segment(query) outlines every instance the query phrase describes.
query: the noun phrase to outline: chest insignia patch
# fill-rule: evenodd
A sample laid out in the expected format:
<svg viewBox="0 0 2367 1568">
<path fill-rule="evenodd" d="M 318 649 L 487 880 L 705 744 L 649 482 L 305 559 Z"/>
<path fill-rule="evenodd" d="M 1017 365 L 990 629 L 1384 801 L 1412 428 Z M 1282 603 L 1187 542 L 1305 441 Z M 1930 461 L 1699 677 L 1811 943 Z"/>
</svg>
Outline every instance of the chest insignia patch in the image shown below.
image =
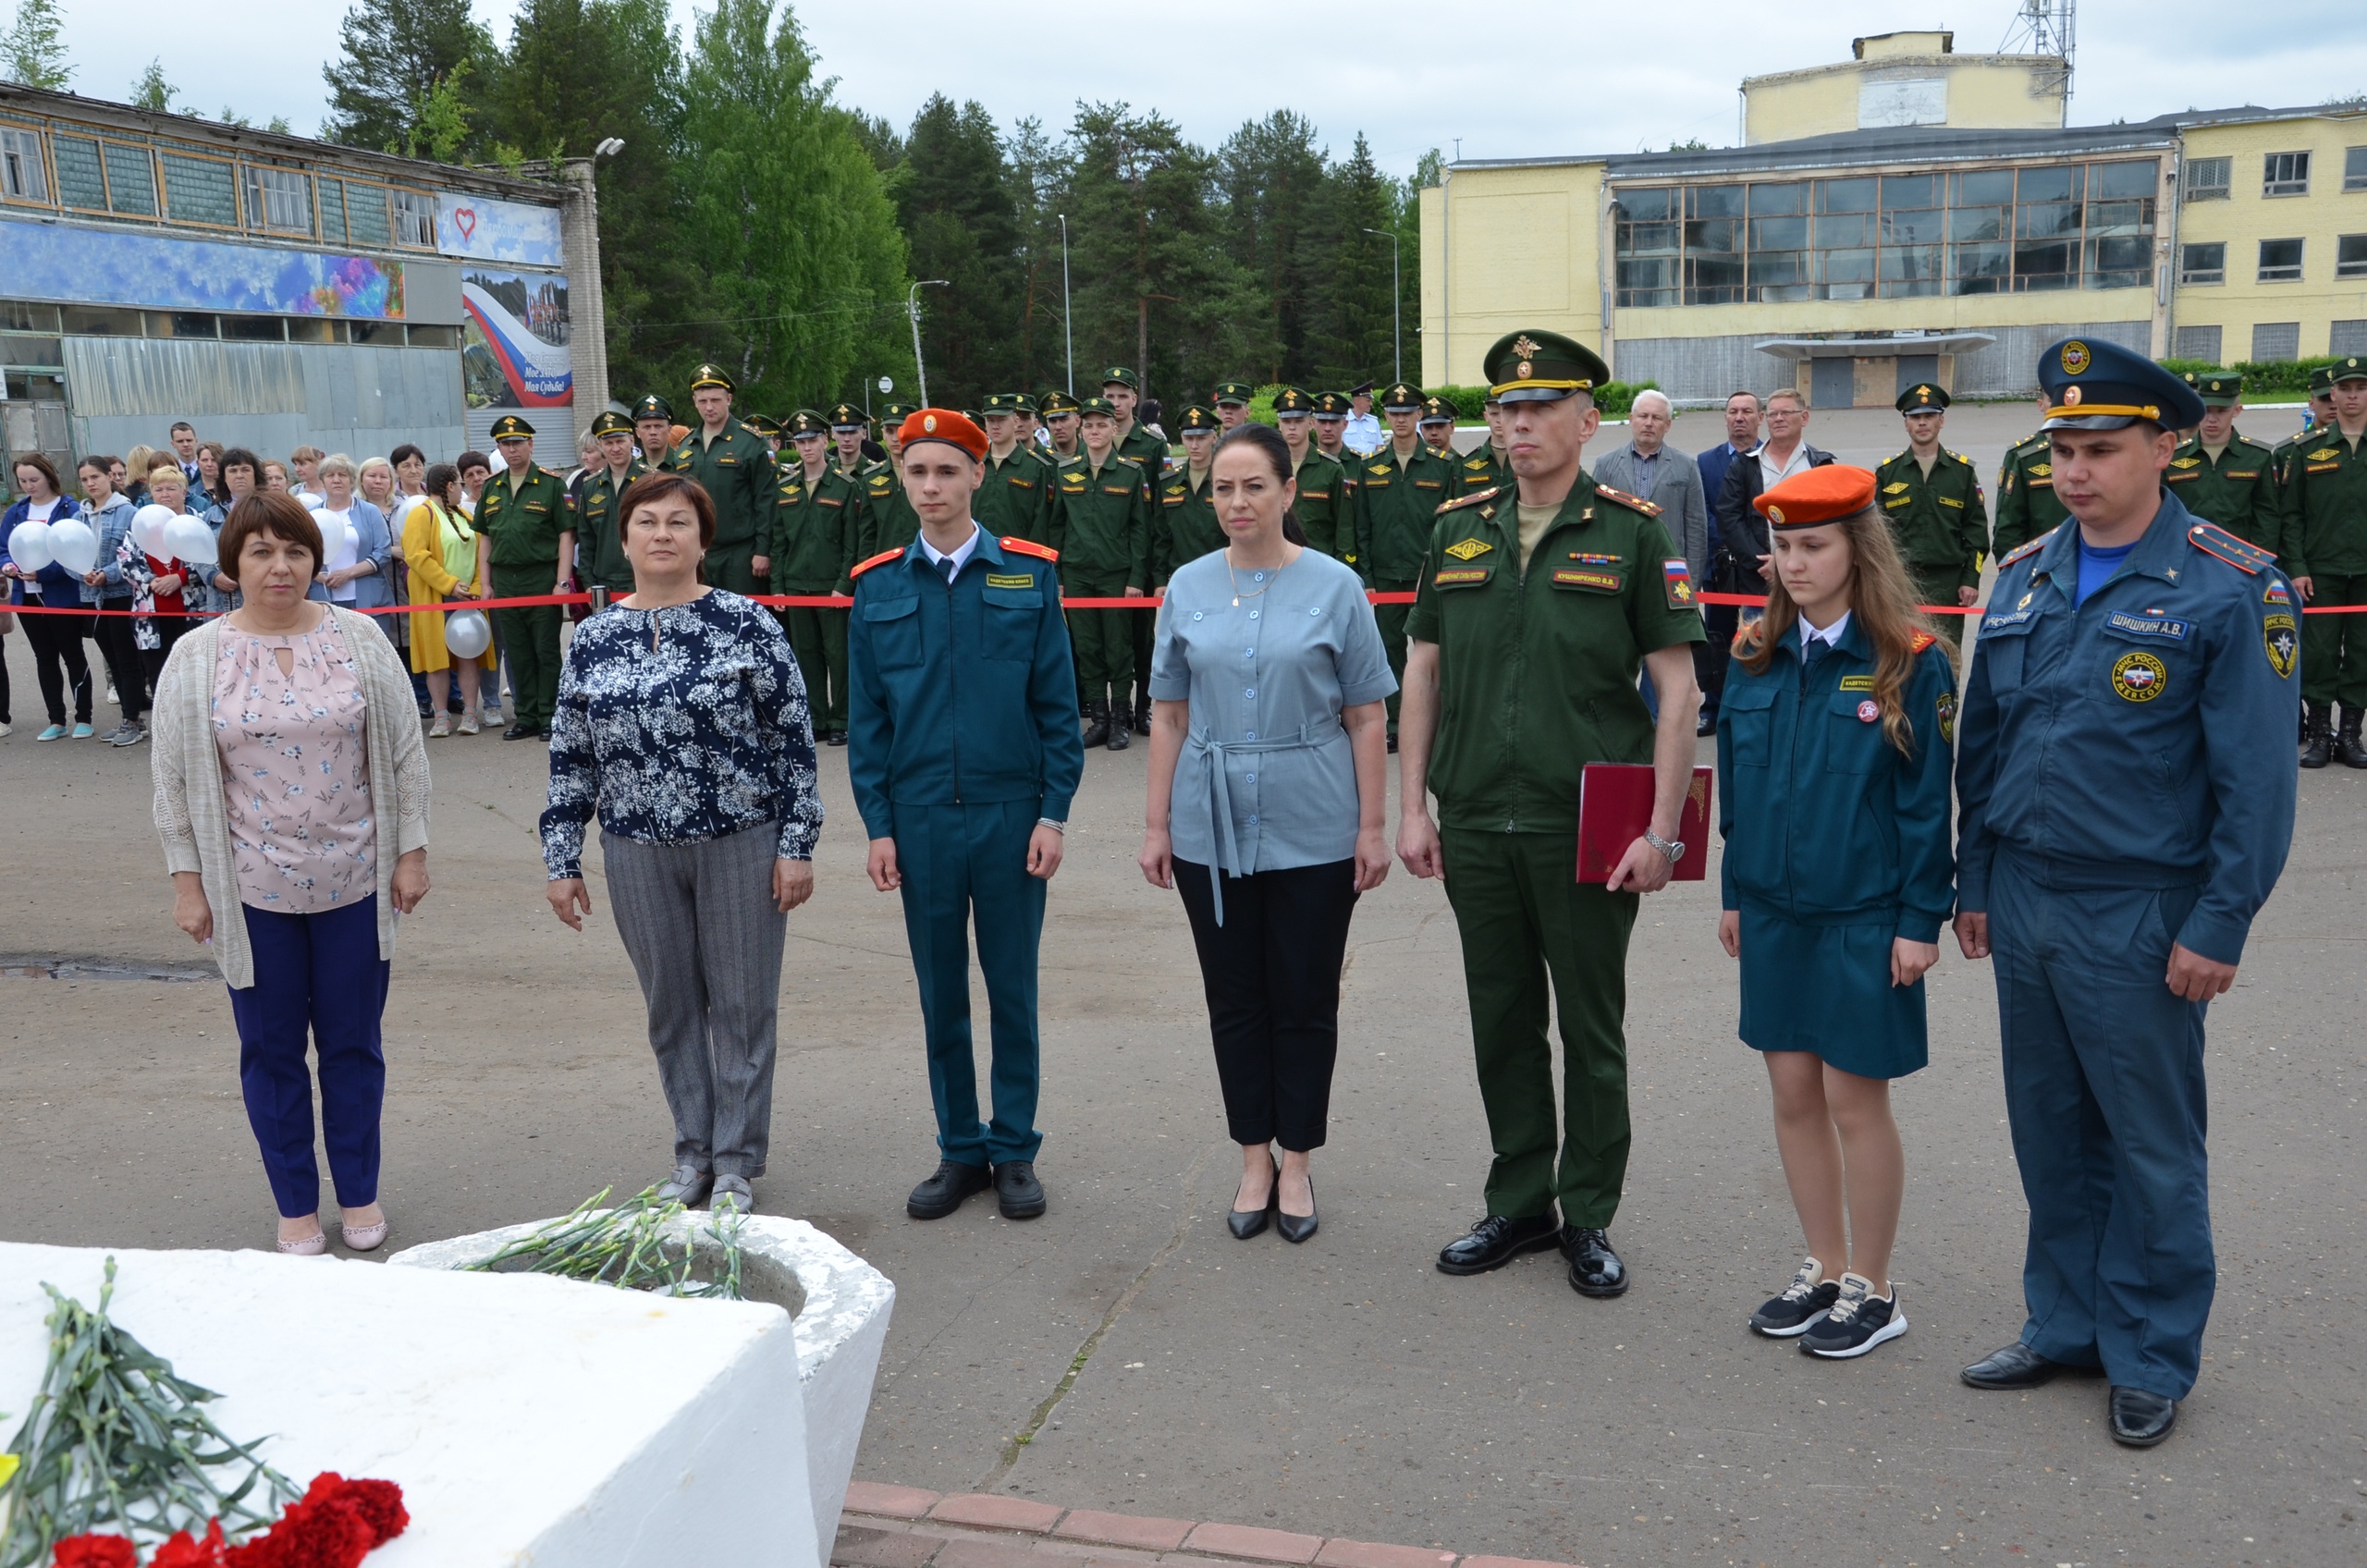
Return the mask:
<svg viewBox="0 0 2367 1568">
<path fill-rule="evenodd" d="M 1452 587 L 1485 582 L 1491 574 L 1487 569 L 1468 569 L 1465 570 L 1441 570 L 1434 574 L 1433 582 L 1434 587 Z"/>
<path fill-rule="evenodd" d="M 2116 610 L 2108 616 L 2107 626 L 2116 631 L 2136 635 L 2182 641 L 2188 636 L 2189 623 L 2179 619 L 2163 617 L 2154 611 L 2141 617 Z"/>
<path fill-rule="evenodd" d="M 2287 611 L 2271 612 L 2263 618 L 2263 643 L 2270 664 L 2281 679 L 2290 679 L 2298 659 L 2299 641 L 2294 618 Z"/>
<path fill-rule="evenodd" d="M 2328 446 L 2306 454 L 2306 460 L 2312 462 L 2321 462 L 2336 458 L 2339 454 L 2337 449 Z"/>
<path fill-rule="evenodd" d="M 2151 702 L 2165 689 L 2167 670 L 2162 660 L 2151 653 L 2133 652 L 2121 656 L 2111 668 L 2112 689 L 2125 700 L 2134 703 Z"/>
<path fill-rule="evenodd" d="M 2051 463 L 2038 463 L 2030 466 L 2029 472 L 2032 476 L 2040 478 L 2051 478 Z"/>
<path fill-rule="evenodd" d="M 1466 538 L 1444 548 L 1444 553 L 1460 560 L 1467 562 L 1494 548 L 1492 544 L 1478 540 L 1475 537 Z"/>
<path fill-rule="evenodd" d="M 2018 600 L 2016 606 L 2017 609 L 2028 608 L 2035 594 L 2026 592 L 2024 595 Z"/>
<path fill-rule="evenodd" d="M 1557 586 L 1576 586 L 1614 592 L 1622 586 L 1623 577 L 1619 572 L 1596 569 L 1560 569 L 1551 573 L 1551 582 Z"/>
<path fill-rule="evenodd" d="M 1026 589 L 1036 586 L 1035 573 L 1004 574 L 988 573 L 986 579 L 986 585 L 990 588 L 1004 589 Z"/>
<path fill-rule="evenodd" d="M 1953 744 L 1956 704 L 1955 693 L 1944 692 L 1936 699 L 1936 714 L 1939 732 L 1944 743 Z"/>
<path fill-rule="evenodd" d="M 1688 563 L 1682 557 L 1671 557 L 1663 560 L 1663 576 L 1666 603 L 1670 608 L 1682 608 L 1693 606 L 1696 600 L 1696 592 L 1690 579 Z"/>
<path fill-rule="evenodd" d="M 1874 677 L 1869 673 L 1842 676 L 1838 689 L 1843 692 L 1858 691 L 1871 692 L 1874 688 Z"/>
<path fill-rule="evenodd" d="M 2199 466 L 2201 460 L 2199 457 L 2189 456 L 2189 457 L 2174 459 L 2170 466 L 2179 469 L 2191 469 Z"/>
<path fill-rule="evenodd" d="M 1911 487 L 1907 481 L 1899 480 L 1883 486 L 1883 495 L 1899 495 L 1907 492 Z"/>
<path fill-rule="evenodd" d="M 1880 706 L 1874 700 L 1870 698 L 1860 702 L 1857 709 L 1857 717 L 1862 722 L 1870 723 L 1876 721 L 1880 717 Z"/>
</svg>

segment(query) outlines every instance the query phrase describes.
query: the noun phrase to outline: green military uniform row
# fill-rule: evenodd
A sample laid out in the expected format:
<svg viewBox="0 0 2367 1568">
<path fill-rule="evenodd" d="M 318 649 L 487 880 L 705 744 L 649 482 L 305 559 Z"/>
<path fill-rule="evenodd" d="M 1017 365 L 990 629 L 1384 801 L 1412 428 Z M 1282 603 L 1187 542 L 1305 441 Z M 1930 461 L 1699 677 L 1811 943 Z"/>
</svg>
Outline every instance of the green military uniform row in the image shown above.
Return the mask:
<svg viewBox="0 0 2367 1568">
<path fill-rule="evenodd" d="M 743 595 L 771 591 L 754 566 L 763 554 L 770 529 L 776 478 L 772 451 L 766 438 L 729 412 L 729 399 L 735 388 L 732 379 L 716 364 L 702 364 L 693 374 L 692 388 L 694 399 L 701 391 L 720 391 L 724 396 L 720 421 L 710 421 L 703 411 L 700 423 L 674 447 L 660 465 L 663 471 L 690 476 L 706 491 L 715 510 L 715 532 L 704 559 L 706 582 Z"/>
<path fill-rule="evenodd" d="M 2367 357 L 2351 355 L 2320 370 L 2337 410 L 2334 423 L 2308 429 L 2273 450 L 2278 562 L 2311 605 L 2367 605 L 2367 430 L 2347 434 L 2341 410 L 2346 400 L 2367 401 Z M 2304 765 L 2324 766 L 2329 749 L 2349 766 L 2367 766 L 2361 732 L 2367 707 L 2367 614 L 2303 616 L 2302 635 L 2303 698 L 2311 717 L 2313 753 L 2303 757 Z M 2330 737 L 2332 704 L 2342 706 L 2339 737 Z"/>
<path fill-rule="evenodd" d="M 519 415 L 505 415 L 496 420 L 490 431 L 505 464 L 479 495 L 472 526 L 489 539 L 488 571 L 490 592 L 496 599 L 551 595 L 573 574 L 574 510 L 558 476 L 532 463 L 533 426 Z M 498 608 L 491 612 L 509 669 L 512 701 L 510 740 L 546 735 L 555 714 L 560 664 L 559 635 L 563 611 L 557 605 Z"/>
<path fill-rule="evenodd" d="M 1876 470 L 1875 502 L 1891 526 L 1916 586 L 1919 603 L 1946 606 L 1959 604 L 1960 590 L 1978 587 L 1989 539 L 1989 525 L 1977 471 L 1968 458 L 1939 447 L 1936 438 L 1951 396 L 1934 384 L 1919 383 L 1902 392 L 1895 405 L 1908 423 L 1912 445 Z M 1961 643 L 1963 617 L 1933 617 L 1951 643 Z"/>
</svg>

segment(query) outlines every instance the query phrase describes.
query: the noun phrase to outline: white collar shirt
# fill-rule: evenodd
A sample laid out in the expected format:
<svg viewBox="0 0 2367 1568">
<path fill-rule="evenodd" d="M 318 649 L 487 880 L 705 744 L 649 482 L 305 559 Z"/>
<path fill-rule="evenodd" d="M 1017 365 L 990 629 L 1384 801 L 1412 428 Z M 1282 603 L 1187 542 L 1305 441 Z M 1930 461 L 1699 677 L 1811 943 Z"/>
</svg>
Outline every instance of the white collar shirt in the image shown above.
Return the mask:
<svg viewBox="0 0 2367 1568">
<path fill-rule="evenodd" d="M 949 555 L 938 551 L 929 543 L 925 533 L 918 537 L 921 546 L 933 568 L 942 576 L 956 576 L 976 551 L 982 533 L 973 521 L 971 533 L 963 543 Z M 945 564 L 948 560 L 953 564 L 951 573 L 947 573 Z"/>
</svg>

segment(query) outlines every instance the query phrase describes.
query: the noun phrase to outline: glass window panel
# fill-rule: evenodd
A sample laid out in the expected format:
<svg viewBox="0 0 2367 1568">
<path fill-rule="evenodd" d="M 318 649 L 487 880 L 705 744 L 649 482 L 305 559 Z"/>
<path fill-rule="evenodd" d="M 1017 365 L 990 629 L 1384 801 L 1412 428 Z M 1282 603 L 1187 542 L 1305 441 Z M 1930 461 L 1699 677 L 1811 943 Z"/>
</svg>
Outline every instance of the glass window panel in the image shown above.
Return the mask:
<svg viewBox="0 0 2367 1568">
<path fill-rule="evenodd" d="M 1746 188 L 1740 185 L 1690 187 L 1686 199 L 1686 216 L 1698 218 L 1738 218 L 1744 215 Z"/>
<path fill-rule="evenodd" d="M 1845 282 L 1870 282 L 1875 276 L 1876 251 L 1870 248 L 1830 251 L 1820 253 L 1820 279 L 1829 283 Z"/>
<path fill-rule="evenodd" d="M 1940 270 L 1940 248 L 1936 245 L 1919 246 L 1885 246 L 1881 252 L 1881 276 L 1885 280 L 1907 280 L 1938 277 Z"/>
<path fill-rule="evenodd" d="M 280 318 L 272 316 L 226 316 L 221 318 L 222 336 L 226 338 L 245 341 L 281 341 L 285 336 Z"/>
<path fill-rule="evenodd" d="M 2087 203 L 2086 225 L 2091 234 L 2131 235 L 2150 232 L 2152 226 L 2151 202 L 2135 200 L 2097 201 Z"/>
<path fill-rule="evenodd" d="M 68 335 L 137 337 L 143 335 L 141 313 L 136 310 L 94 306 L 66 306 L 63 311 L 63 331 Z"/>
<path fill-rule="evenodd" d="M 2076 235 L 2081 227 L 2081 202 L 2063 202 L 2018 207 L 2017 211 L 2017 238 L 2028 239 L 2050 238 L 2062 235 Z"/>
<path fill-rule="evenodd" d="M 1944 203 L 1942 190 L 1943 177 L 1935 175 L 1884 177 L 1882 181 L 1881 202 L 1885 213 L 1895 209 L 1914 209 L 1936 207 Z"/>
<path fill-rule="evenodd" d="M 1620 190 L 1617 199 L 1625 221 L 1641 222 L 1664 220 L 1678 215 L 1674 207 L 1674 191 L 1667 187 Z"/>
<path fill-rule="evenodd" d="M 1752 251 L 1785 251 L 1805 249 L 1808 243 L 1808 220 L 1804 217 L 1784 217 L 1766 218 L 1753 217 L 1750 221 L 1750 247 Z"/>
<path fill-rule="evenodd" d="M 1817 244 L 1822 248 L 1833 249 L 1869 246 L 1875 243 L 1875 219 L 1871 214 L 1827 214 L 1819 216 L 1816 223 Z"/>
<path fill-rule="evenodd" d="M 233 165 L 216 159 L 188 156 L 167 151 L 162 153 L 167 211 L 171 220 L 235 228 L 239 223 Z"/>
<path fill-rule="evenodd" d="M 311 235 L 313 226 L 310 177 L 297 170 L 266 165 L 249 165 L 247 171 L 248 223 L 272 231 Z"/>
<path fill-rule="evenodd" d="M 2263 196 L 2303 195 L 2307 193 L 2310 160 L 2310 153 L 2306 152 L 2271 153 L 2264 155 Z"/>
<path fill-rule="evenodd" d="M 1623 259 L 1617 263 L 1617 286 L 1623 289 L 1652 289 L 1673 286 L 1676 281 L 1678 263 L 1673 258 L 1667 259 L 1637 260 Z"/>
<path fill-rule="evenodd" d="M 153 217 L 157 214 L 157 196 L 153 158 L 146 146 L 107 142 L 103 144 L 109 192 L 109 210 L 117 214 Z"/>
<path fill-rule="evenodd" d="M 449 325 L 413 325 L 409 328 L 410 347 L 455 349 L 460 348 L 460 328 Z M 1654 300 L 1652 303 L 1675 304 L 1674 294 L 1663 299 Z"/>
<path fill-rule="evenodd" d="M 1819 181 L 1818 211 L 1829 213 L 1874 211 L 1877 203 L 1878 181 L 1873 178 Z"/>
<path fill-rule="evenodd" d="M 2336 276 L 2340 278 L 2367 277 L 2367 235 L 2338 236 L 2336 269 Z"/>
<path fill-rule="evenodd" d="M 388 214 L 387 191 L 383 187 L 348 182 L 345 186 L 344 206 L 350 242 L 365 245 L 390 246 L 393 242 Z"/>
<path fill-rule="evenodd" d="M 2154 161 L 2145 160 L 2095 165 L 2091 166 L 2089 194 L 2092 199 L 2136 198 L 2152 197 L 2156 192 L 2157 168 Z"/>
<path fill-rule="evenodd" d="M 1686 250 L 1720 252 L 1737 251 L 1742 249 L 1742 224 L 1739 220 L 1722 219 L 1688 222 L 1684 226 Z"/>
<path fill-rule="evenodd" d="M 2344 191 L 2367 190 L 2367 145 L 2346 149 Z"/>
<path fill-rule="evenodd" d="M 321 217 L 321 237 L 324 240 L 343 241 L 347 236 L 344 210 L 344 187 L 341 181 L 332 178 L 320 178 L 317 186 Z"/>
<path fill-rule="evenodd" d="M 2181 282 L 2192 284 L 2217 284 L 2225 282 L 2226 242 L 2189 243 L 2182 248 Z"/>
<path fill-rule="evenodd" d="M 1883 230 L 1881 240 L 1884 244 L 1927 245 L 1936 243 L 1943 238 L 1944 214 L 1935 208 L 1927 210 L 1885 211 L 1883 216 Z"/>
<path fill-rule="evenodd" d="M 53 151 L 60 199 L 67 206 L 104 212 L 106 206 L 104 181 L 96 140 L 57 134 L 53 137 Z"/>
<path fill-rule="evenodd" d="M 1959 206 L 2007 205 L 2014 201 L 2014 171 L 2010 169 L 1993 169 L 1959 174 L 1954 177 L 1954 204 Z"/>
<path fill-rule="evenodd" d="M 58 306 L 0 299 L 0 329 L 54 334 L 61 331 Z"/>
<path fill-rule="evenodd" d="M 2074 201 L 2080 197 L 2083 169 L 2078 165 L 2043 166 L 2018 170 L 2017 202 L 2024 204 Z"/>
<path fill-rule="evenodd" d="M 378 321 L 350 320 L 346 323 L 350 341 L 356 345 L 402 346 L 404 341 L 403 324 Z M 1622 304 L 1627 302 L 1623 297 Z"/>
<path fill-rule="evenodd" d="M 62 366 L 62 346 L 55 337 L 31 337 L 0 336 L 0 362 L 18 365 Z M 53 318 L 49 329 L 55 331 L 55 324 Z"/>
<path fill-rule="evenodd" d="M 1754 252 L 1749 259 L 1749 280 L 1753 286 L 1801 283 L 1809 280 L 1805 253 L 1798 251 L 1776 251 L 1772 252 Z"/>
<path fill-rule="evenodd" d="M 1636 254 L 1674 253 L 1680 248 L 1682 225 L 1673 222 L 1626 225 L 1626 243 L 1621 248 L 1626 252 Z"/>
<path fill-rule="evenodd" d="M 398 190 L 389 192 L 394 214 L 395 243 L 432 250 L 435 245 L 435 203 L 432 197 L 422 191 Z"/>
<path fill-rule="evenodd" d="M 0 127 L 0 196 L 20 201 L 44 202 L 48 201 L 47 182 L 40 133 L 33 129 Z"/>
<path fill-rule="evenodd" d="M 2006 237 L 2009 215 L 2008 210 L 1991 207 L 1952 209 L 1949 214 L 1949 238 L 1956 240 L 1968 241 L 1995 240 Z"/>
<path fill-rule="evenodd" d="M 2066 286 L 2066 280 L 2075 272 L 2078 248 L 2075 243 L 2049 241 L 2018 244 L 2015 247 L 2014 270 L 2018 286 L 2026 288 L 2057 288 Z M 2041 278 L 2054 281 L 2042 283 Z"/>
<path fill-rule="evenodd" d="M 1951 247 L 1952 292 L 1959 295 L 1986 294 L 2003 291 L 2010 278 L 2010 248 L 2003 243 L 1960 244 Z"/>
<path fill-rule="evenodd" d="M 2089 270 L 2100 277 L 2111 276 L 2119 281 L 2094 283 L 2095 287 L 2128 287 L 2144 280 L 2152 265 L 2152 241 L 2143 237 L 2119 237 L 2089 239 Z"/>
<path fill-rule="evenodd" d="M 337 336 L 333 329 L 335 324 L 325 317 L 290 317 L 285 323 L 288 341 L 308 343 L 326 343 L 336 341 Z"/>
<path fill-rule="evenodd" d="M 1807 181 L 1774 184 L 1758 184 L 1750 187 L 1750 212 L 1754 217 L 1764 214 L 1780 216 L 1808 212 L 1807 199 L 1809 189 Z"/>
<path fill-rule="evenodd" d="M 2301 276 L 2303 257 L 2303 239 L 2295 238 L 2262 240 L 2259 249 L 2258 281 L 2299 281 Z"/>
</svg>

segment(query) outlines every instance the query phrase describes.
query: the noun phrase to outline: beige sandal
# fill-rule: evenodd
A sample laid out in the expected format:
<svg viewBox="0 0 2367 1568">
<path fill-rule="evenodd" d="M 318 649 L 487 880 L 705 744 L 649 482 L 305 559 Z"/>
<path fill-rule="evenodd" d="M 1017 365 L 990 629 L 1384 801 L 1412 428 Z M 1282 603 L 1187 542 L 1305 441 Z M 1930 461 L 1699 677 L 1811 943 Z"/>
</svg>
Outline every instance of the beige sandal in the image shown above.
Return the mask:
<svg viewBox="0 0 2367 1568">
<path fill-rule="evenodd" d="M 453 731 L 448 713 L 439 713 L 435 717 L 428 732 L 428 738 L 448 738 Z"/>
</svg>

